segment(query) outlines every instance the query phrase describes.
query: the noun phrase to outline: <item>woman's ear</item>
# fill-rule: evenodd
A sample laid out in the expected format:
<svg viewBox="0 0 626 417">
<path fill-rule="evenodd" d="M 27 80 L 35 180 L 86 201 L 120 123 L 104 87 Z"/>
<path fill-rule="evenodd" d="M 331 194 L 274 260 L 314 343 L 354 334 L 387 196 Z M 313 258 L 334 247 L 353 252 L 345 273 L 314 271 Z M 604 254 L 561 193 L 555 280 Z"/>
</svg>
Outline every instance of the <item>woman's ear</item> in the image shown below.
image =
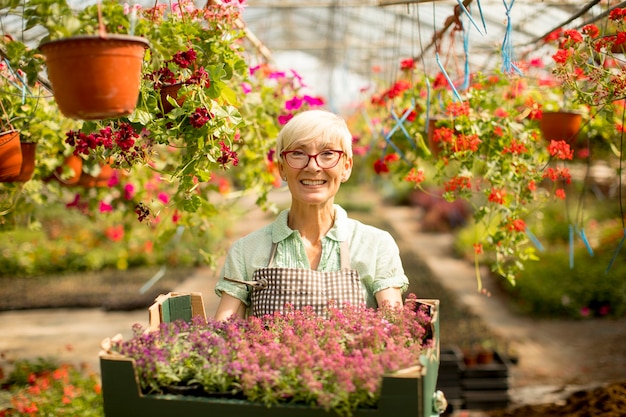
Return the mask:
<svg viewBox="0 0 626 417">
<path fill-rule="evenodd" d="M 277 162 L 277 164 L 279 171 L 280 176 L 283 181 L 286 181 L 286 173 L 285 175 L 283 164 L 279 162 Z"/>
<path fill-rule="evenodd" d="M 341 182 L 345 182 L 350 178 L 352 170 L 353 163 L 353 159 L 351 158 L 346 158 L 346 160 L 344 164 L 344 169 L 341 175 Z"/>
</svg>

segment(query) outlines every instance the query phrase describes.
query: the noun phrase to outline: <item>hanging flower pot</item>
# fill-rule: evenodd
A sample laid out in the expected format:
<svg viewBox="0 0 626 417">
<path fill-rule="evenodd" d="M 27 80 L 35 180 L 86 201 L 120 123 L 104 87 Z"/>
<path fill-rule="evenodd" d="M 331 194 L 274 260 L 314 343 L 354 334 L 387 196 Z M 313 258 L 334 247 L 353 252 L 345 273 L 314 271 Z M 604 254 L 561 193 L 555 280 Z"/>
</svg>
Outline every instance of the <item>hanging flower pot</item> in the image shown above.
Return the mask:
<svg viewBox="0 0 626 417">
<path fill-rule="evenodd" d="M 183 104 L 185 100 L 185 96 L 178 97 L 178 93 L 183 84 L 181 83 L 171 84 L 163 85 L 160 91 L 161 98 L 164 114 L 169 113 L 174 107 L 167 99 L 168 96 L 175 99 L 179 106 Z"/>
<path fill-rule="evenodd" d="M 107 35 L 103 36 L 78 36 L 42 43 L 39 48 L 46 57 L 46 63 L 56 102 L 64 115 L 71 118 L 90 120 L 122 117 L 132 113 L 137 105 L 141 80 L 141 70 L 145 49 L 149 47 L 148 41 L 140 37 L 124 35 Z"/>
<path fill-rule="evenodd" d="M 20 136 L 18 131 L 14 130 L 11 130 L 0 133 L 0 182 L 8 182 L 11 178 L 20 174 L 22 163 L 22 156 L 20 144 Z"/>
<path fill-rule="evenodd" d="M 83 171 L 76 185 L 86 187 L 103 187 L 107 186 L 110 180 L 113 175 L 114 170 L 110 165 L 106 164 L 101 164 L 99 173 L 96 175 L 92 175 L 87 173 Z"/>
<path fill-rule="evenodd" d="M 73 185 L 77 184 L 81 177 L 82 173 L 83 159 L 80 157 L 72 154 L 66 158 L 62 166 L 59 166 L 53 173 L 51 179 L 55 179 L 64 185 Z M 69 171 L 73 173 L 68 177 L 64 176 L 63 173 Z"/>
<path fill-rule="evenodd" d="M 440 143 L 435 141 L 434 136 L 434 132 L 437 128 L 436 124 L 440 119 L 436 117 L 431 117 L 428 119 L 427 132 L 427 143 L 431 152 L 433 157 L 436 158 L 440 152 L 441 147 Z"/>
<path fill-rule="evenodd" d="M 22 160 L 20 171 L 17 176 L 7 179 L 7 182 L 26 182 L 30 180 L 34 172 L 35 166 L 35 162 L 37 143 L 29 142 L 22 142 L 20 145 L 21 148 Z"/>
<path fill-rule="evenodd" d="M 560 111 L 554 112 L 543 112 L 542 117 L 540 120 L 540 128 L 545 139 L 549 141 L 554 140 L 556 141 L 563 140 L 569 143 L 573 143 L 581 127 L 582 121 L 582 115 L 574 112 Z"/>
</svg>

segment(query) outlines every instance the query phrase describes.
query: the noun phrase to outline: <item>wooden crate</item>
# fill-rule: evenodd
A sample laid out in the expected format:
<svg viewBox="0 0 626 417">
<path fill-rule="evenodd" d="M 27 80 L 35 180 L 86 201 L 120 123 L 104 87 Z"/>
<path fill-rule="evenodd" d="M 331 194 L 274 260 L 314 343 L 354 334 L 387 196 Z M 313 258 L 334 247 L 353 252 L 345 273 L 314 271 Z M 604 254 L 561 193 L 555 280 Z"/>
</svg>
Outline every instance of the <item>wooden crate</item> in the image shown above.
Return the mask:
<svg viewBox="0 0 626 417">
<path fill-rule="evenodd" d="M 337 414 L 327 412 L 323 408 L 292 404 L 282 404 L 269 407 L 262 404 L 240 399 L 232 399 L 175 395 L 146 395 L 141 392 L 133 360 L 116 355 L 102 354 L 100 360 L 105 417 L 171 417 L 175 415 L 184 415 L 188 417 L 209 415 L 214 416 L 278 417 L 329 417 Z M 420 357 L 420 364 L 383 377 L 381 397 L 377 408 L 358 409 L 353 413 L 353 417 L 396 417 L 400 414 L 404 416 L 429 417 L 438 416 L 441 411 L 435 410 L 437 403 L 435 399 L 439 360 L 439 347 L 438 300 L 419 300 L 431 306 L 433 321 L 433 335 L 436 345 Z"/>
</svg>

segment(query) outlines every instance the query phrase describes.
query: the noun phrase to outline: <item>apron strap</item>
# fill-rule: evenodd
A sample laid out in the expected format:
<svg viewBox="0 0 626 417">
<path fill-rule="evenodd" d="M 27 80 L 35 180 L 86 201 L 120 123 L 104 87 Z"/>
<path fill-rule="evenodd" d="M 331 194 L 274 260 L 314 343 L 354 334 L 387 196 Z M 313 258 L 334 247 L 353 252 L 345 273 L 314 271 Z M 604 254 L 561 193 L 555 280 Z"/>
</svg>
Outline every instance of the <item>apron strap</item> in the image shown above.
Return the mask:
<svg viewBox="0 0 626 417">
<path fill-rule="evenodd" d="M 348 242 L 349 241 L 345 240 L 340 242 L 340 254 L 341 270 L 351 269 L 350 259 L 350 255 Z"/>
<path fill-rule="evenodd" d="M 235 279 L 227 277 L 223 277 L 224 280 L 227 281 L 242 284 L 248 286 L 253 289 L 263 289 L 267 287 L 268 285 L 268 280 L 264 278 L 263 278 L 259 280 L 255 280 L 247 281 Z"/>
</svg>

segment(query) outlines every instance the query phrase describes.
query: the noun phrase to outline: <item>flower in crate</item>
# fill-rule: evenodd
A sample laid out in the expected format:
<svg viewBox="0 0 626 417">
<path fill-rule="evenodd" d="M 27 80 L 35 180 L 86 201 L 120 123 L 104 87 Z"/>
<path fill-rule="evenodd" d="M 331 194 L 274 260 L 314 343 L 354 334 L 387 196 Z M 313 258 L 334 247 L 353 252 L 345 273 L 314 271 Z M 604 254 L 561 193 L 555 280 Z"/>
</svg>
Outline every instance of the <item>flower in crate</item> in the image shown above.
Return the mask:
<svg viewBox="0 0 626 417">
<path fill-rule="evenodd" d="M 134 360 L 141 387 L 147 393 L 163 393 L 169 385 L 181 385 L 200 384 L 206 392 L 233 393 L 269 406 L 281 403 L 293 403 L 317 406 L 348 416 L 358 407 L 374 407 L 379 397 L 382 378 L 385 374 L 417 364 L 421 355 L 434 344 L 429 313 L 411 294 L 403 308 L 392 308 L 386 305 L 377 310 L 359 306 L 344 305 L 342 309 L 330 304 L 327 318 L 319 317 L 310 309 L 290 310 L 261 318 L 232 319 L 224 322 L 212 320 L 205 322 L 196 318 L 190 323 L 179 321 L 162 324 L 158 331 L 144 332 L 136 327 L 134 339 L 114 343 L 112 350 Z"/>
</svg>

